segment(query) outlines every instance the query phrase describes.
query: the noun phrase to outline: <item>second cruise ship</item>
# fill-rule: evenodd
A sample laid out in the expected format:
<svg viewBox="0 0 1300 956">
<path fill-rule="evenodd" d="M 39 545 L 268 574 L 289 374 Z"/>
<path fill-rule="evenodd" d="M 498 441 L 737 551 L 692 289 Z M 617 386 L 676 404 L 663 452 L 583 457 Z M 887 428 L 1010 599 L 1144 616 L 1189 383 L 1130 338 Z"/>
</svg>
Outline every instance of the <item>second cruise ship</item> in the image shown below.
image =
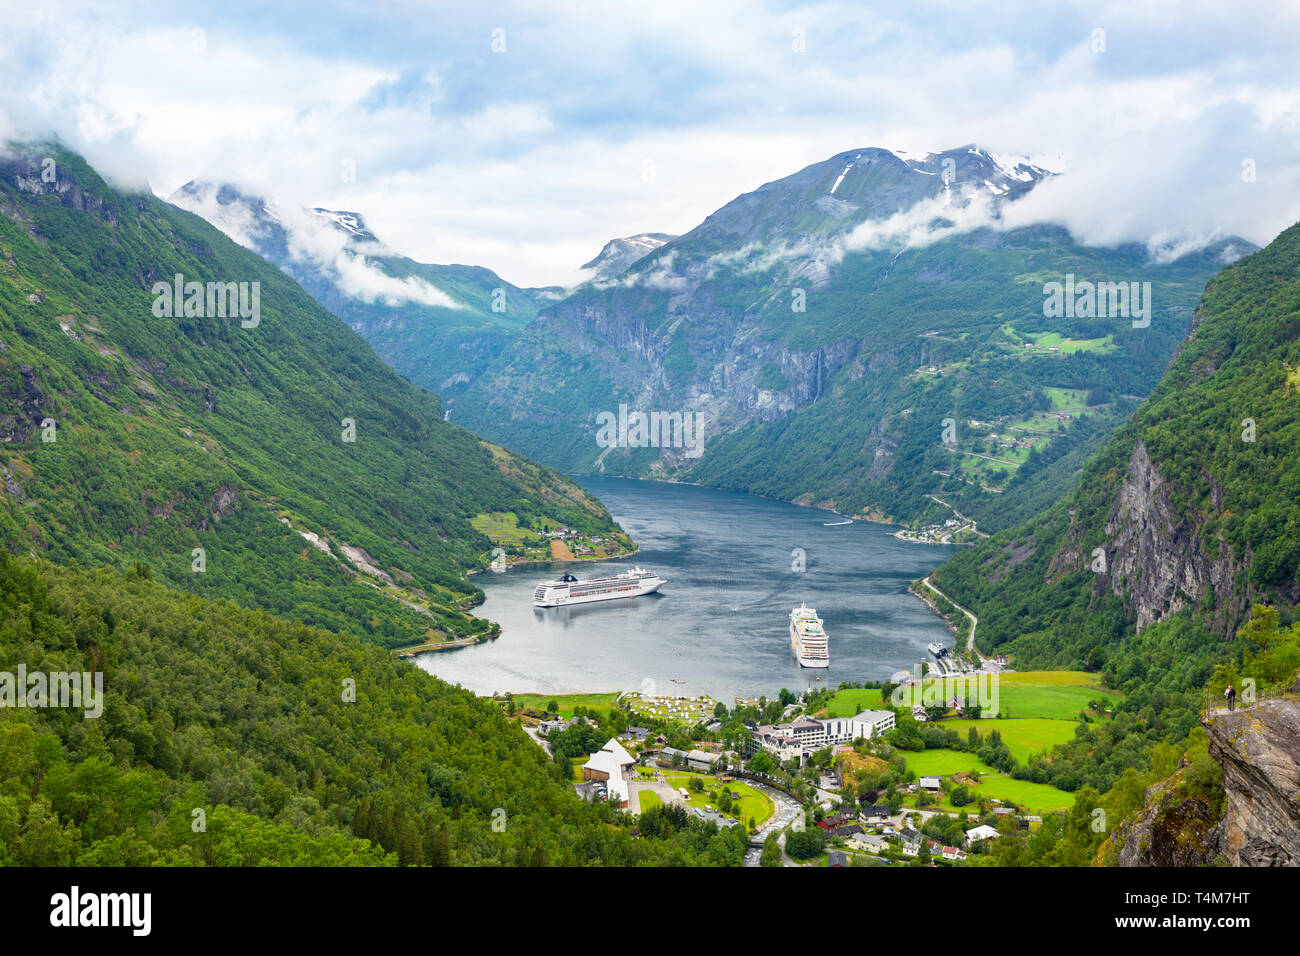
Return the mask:
<svg viewBox="0 0 1300 956">
<path fill-rule="evenodd" d="M 534 605 L 538 607 L 553 607 L 639 596 L 657 591 L 666 582 L 654 572 L 637 567 L 611 576 L 582 580 L 567 572 L 556 582 L 545 582 L 537 586 L 534 593 Z"/>
<path fill-rule="evenodd" d="M 793 609 L 790 615 L 790 628 L 791 646 L 802 666 L 813 668 L 826 668 L 829 664 L 828 639 L 821 620 L 814 609 L 809 609 L 802 602 L 800 607 Z"/>
</svg>

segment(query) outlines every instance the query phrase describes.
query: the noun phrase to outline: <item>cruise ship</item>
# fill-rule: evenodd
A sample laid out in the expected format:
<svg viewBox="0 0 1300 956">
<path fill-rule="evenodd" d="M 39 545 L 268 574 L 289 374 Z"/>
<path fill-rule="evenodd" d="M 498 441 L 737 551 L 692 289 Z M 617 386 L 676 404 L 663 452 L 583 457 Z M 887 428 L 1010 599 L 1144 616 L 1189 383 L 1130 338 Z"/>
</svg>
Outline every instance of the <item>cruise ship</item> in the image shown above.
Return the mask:
<svg viewBox="0 0 1300 956">
<path fill-rule="evenodd" d="M 795 608 L 790 615 L 790 626 L 791 646 L 802 666 L 813 668 L 825 668 L 829 666 L 828 637 L 815 610 L 807 608 L 804 603 L 799 608 Z"/>
<path fill-rule="evenodd" d="M 657 591 L 666 582 L 654 572 L 637 567 L 611 576 L 582 580 L 567 572 L 555 582 L 545 582 L 538 585 L 534 593 L 534 605 L 538 607 L 555 607 L 633 597 Z"/>
</svg>

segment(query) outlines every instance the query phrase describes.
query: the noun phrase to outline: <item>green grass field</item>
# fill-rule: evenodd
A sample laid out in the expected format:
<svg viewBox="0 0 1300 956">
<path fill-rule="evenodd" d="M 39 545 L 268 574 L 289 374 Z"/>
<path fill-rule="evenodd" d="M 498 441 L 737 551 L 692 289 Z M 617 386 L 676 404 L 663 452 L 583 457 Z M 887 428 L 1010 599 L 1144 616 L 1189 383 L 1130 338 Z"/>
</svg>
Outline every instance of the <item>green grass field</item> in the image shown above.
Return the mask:
<svg viewBox="0 0 1300 956">
<path fill-rule="evenodd" d="M 973 796 L 993 798 L 1011 802 L 1042 812 L 1068 808 L 1074 804 L 1074 795 L 1046 784 L 1017 780 L 1000 773 L 971 754 L 947 750 L 929 750 L 922 752 L 903 752 L 909 768 L 919 776 L 949 776 L 960 771 L 978 771 L 981 775 L 980 783 L 970 787 Z M 961 808 L 955 807 L 945 799 L 943 803 L 934 805 L 927 809 L 941 809 L 951 812 L 973 811 L 971 807 Z"/>
<path fill-rule="evenodd" d="M 847 717 L 852 716 L 866 709 L 877 709 L 883 706 L 880 689 L 876 688 L 868 689 L 846 689 L 837 691 L 835 695 L 827 706 L 825 716 L 830 717 Z"/>
<path fill-rule="evenodd" d="M 1073 740 L 1077 723 L 1068 720 L 1043 718 L 1013 718 L 993 720 L 944 720 L 942 726 L 955 730 L 965 738 L 973 726 L 985 740 L 994 730 L 998 731 L 1014 757 L 1023 764 L 1033 755 L 1049 750 L 1057 745 Z"/>
<path fill-rule="evenodd" d="M 1107 698 L 1113 703 L 1119 699 L 1118 693 L 1101 688 L 1098 675 L 1077 671 L 1031 671 L 997 675 L 999 714 L 1006 717 L 1051 719 L 1075 722 L 1080 711 L 1087 710 L 1089 701 Z M 851 716 L 864 709 L 879 708 L 883 703 L 878 689 L 848 689 L 838 691 L 827 706 L 824 716 L 833 717 Z"/>
<path fill-rule="evenodd" d="M 565 719 L 572 718 L 575 707 L 581 706 L 591 710 L 607 712 L 619 694 L 615 693 L 603 693 L 601 694 L 570 694 L 566 695 L 522 694 L 515 694 L 514 698 L 517 708 L 524 709 L 544 710 L 553 699 L 559 706 L 558 714 Z"/>
<path fill-rule="evenodd" d="M 1089 701 L 1107 699 L 1114 703 L 1120 695 L 1101 687 L 1098 675 L 1075 671 L 1034 671 L 997 675 L 998 716 L 1010 718 L 1035 718 L 1076 721 L 1080 712 L 1089 710 Z M 970 695 L 975 696 L 973 687 Z"/>
<path fill-rule="evenodd" d="M 948 776 L 958 772 L 977 770 L 983 773 L 995 774 L 997 771 L 983 763 L 974 754 L 944 749 L 930 749 L 923 751 L 901 751 L 910 769 L 919 776 Z"/>
<path fill-rule="evenodd" d="M 1086 406 L 1087 392 L 1082 390 L 1054 387 L 1048 387 L 1043 390 L 1051 402 L 1051 411 L 1056 412 L 1068 409 L 1078 409 Z"/>
<path fill-rule="evenodd" d="M 774 812 L 773 802 L 766 795 L 740 781 L 724 784 L 712 776 L 678 771 L 665 771 L 662 776 L 666 783 L 675 789 L 685 787 L 690 794 L 688 806 L 703 809 L 710 805 L 717 809 L 717 793 L 724 788 L 742 795 L 738 805 L 733 804 L 733 813 L 728 816 L 747 826 L 750 819 L 757 825 L 762 825 Z M 702 779 L 705 789 L 700 793 L 689 788 L 690 778 Z"/>
<path fill-rule="evenodd" d="M 494 542 L 503 545 L 520 545 L 526 535 L 535 533 L 519 527 L 517 516 L 514 512 L 495 512 L 491 513 L 481 513 L 471 518 L 471 525 Z"/>
<path fill-rule="evenodd" d="M 1058 348 L 1062 354 L 1072 354 L 1076 352 L 1095 352 L 1104 354 L 1115 350 L 1113 336 L 1107 336 L 1093 339 L 1081 340 L 1064 337 L 1057 333 L 1045 332 L 1043 333 L 1025 333 L 1025 338 L 1044 348 Z"/>
<path fill-rule="evenodd" d="M 1089 709 L 1089 701 L 1109 698 L 1113 703 L 1119 695 L 1101 688 L 1098 675 L 1074 671 L 1037 671 L 999 675 L 998 691 L 1000 716 L 1012 718 L 1047 718 L 1074 721 L 1080 712 Z"/>
<path fill-rule="evenodd" d="M 654 807 L 662 806 L 662 801 L 658 794 L 651 790 L 642 790 L 639 795 L 639 812 L 643 813 Z"/>
</svg>

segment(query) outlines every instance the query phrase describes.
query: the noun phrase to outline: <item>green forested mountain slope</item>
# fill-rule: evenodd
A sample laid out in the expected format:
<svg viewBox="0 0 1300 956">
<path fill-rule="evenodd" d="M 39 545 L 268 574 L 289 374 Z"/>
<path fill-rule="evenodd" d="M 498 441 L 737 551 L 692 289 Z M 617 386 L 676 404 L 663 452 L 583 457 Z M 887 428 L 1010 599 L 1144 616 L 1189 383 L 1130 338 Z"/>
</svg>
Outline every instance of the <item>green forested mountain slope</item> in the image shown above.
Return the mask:
<svg viewBox="0 0 1300 956">
<path fill-rule="evenodd" d="M 1047 821 L 1038 833 L 998 840 L 990 862 L 1006 865 L 1081 865 L 1147 858 L 1147 865 L 1214 861 L 1216 825 L 1224 803 L 1225 776 L 1202 724 L 1229 684 L 1267 697 L 1292 688 L 1300 655 L 1294 623 L 1300 555 L 1300 375 L 1300 227 L 1292 227 L 1266 248 L 1223 269 L 1207 286 L 1190 335 L 1151 395 L 1085 467 L 1077 490 L 1039 515 L 954 556 L 929 577 L 949 596 L 977 614 L 980 650 L 1009 653 L 1017 669 L 1081 667 L 1100 672 L 1101 685 L 1114 693 L 1110 720 L 1081 720 L 1072 740 L 1010 769 L 1013 776 L 1072 790 L 1078 797 L 1068 821 Z M 1094 807 L 1104 808 L 1108 826 L 1095 827 Z M 1276 840 L 1264 827 L 1251 838 Z M 1265 783 L 1271 770 L 1256 768 Z M 1260 795 L 1252 784 L 1247 803 Z"/>
<path fill-rule="evenodd" d="M 1300 593 L 1300 228 L 1295 225 L 1258 252 L 1224 269 L 1206 288 L 1192 332 L 1154 392 L 1085 469 L 1078 491 L 1040 516 L 953 558 L 932 577 L 951 597 L 978 613 L 982 649 L 1012 651 L 1019 665 L 1160 667 L 1160 654 L 1132 654 L 1179 621 L 1181 652 L 1163 663 L 1172 671 L 1206 661 L 1210 643 L 1233 636 L 1256 602 L 1277 604 L 1288 620 Z"/>
<path fill-rule="evenodd" d="M 975 147 L 962 147 L 916 161 L 876 148 L 844 153 L 739 197 L 693 230 L 653 251 L 612 281 L 589 282 L 563 301 L 545 308 L 478 380 L 443 392 L 455 421 L 565 470 L 665 476 L 904 520 L 947 517 L 934 493 L 995 531 L 1072 491 L 1081 459 L 1101 442 L 1153 386 L 1185 333 L 1204 283 L 1230 258 L 1253 248 L 1246 242 L 1224 243 L 1166 263 L 1142 247 L 1092 248 L 1050 223 L 1007 228 L 1002 215 L 1047 176 L 1035 167 L 998 159 Z M 605 449 L 597 443 L 597 416 L 623 403 L 631 409 L 692 412 L 706 419 L 704 453 L 694 459 L 673 448 Z M 1080 282 L 1150 282 L 1150 323 L 1127 316 L 1047 317 L 1043 285 L 1072 275 Z M 946 418 L 958 429 L 952 447 L 937 441 Z M 1026 490 L 1032 506 L 1003 508 Z"/>
<path fill-rule="evenodd" d="M 485 564 L 492 544 L 470 526 L 470 518 L 484 511 L 515 511 L 523 520 L 546 515 L 570 527 L 604 531 L 615 528 L 603 507 L 561 476 L 485 444 L 470 433 L 443 422 L 438 397 L 408 383 L 381 362 L 360 338 L 277 269 L 198 218 L 145 194 L 114 191 L 78 158 L 56 150 L 24 148 L 0 157 L 0 536 L 11 550 L 40 552 L 59 562 L 128 567 L 140 561 L 169 583 L 392 645 L 424 639 L 431 630 L 452 636 L 486 632 L 491 626 L 460 611 L 479 596 L 463 570 Z M 260 322 L 247 329 L 239 318 L 155 315 L 153 285 L 178 275 L 189 281 L 260 284 Z"/>
<path fill-rule="evenodd" d="M 691 820 L 656 837 L 633 838 L 608 805 L 580 801 L 554 762 L 491 702 L 481 700 L 346 634 L 336 634 L 163 587 L 139 574 L 62 568 L 0 552 L 0 671 L 98 672 L 107 693 L 98 719 L 69 709 L 0 709 L 0 865 L 320 865 L 475 864 L 574 865 L 739 863 L 747 837 Z"/>
</svg>

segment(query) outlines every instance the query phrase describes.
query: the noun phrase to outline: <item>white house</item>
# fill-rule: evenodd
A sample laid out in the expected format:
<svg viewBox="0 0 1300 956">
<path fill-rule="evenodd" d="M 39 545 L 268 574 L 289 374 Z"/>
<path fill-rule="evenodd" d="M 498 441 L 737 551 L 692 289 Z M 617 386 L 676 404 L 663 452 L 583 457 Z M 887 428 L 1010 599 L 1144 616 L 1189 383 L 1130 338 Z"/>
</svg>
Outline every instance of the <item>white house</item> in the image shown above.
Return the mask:
<svg viewBox="0 0 1300 956">
<path fill-rule="evenodd" d="M 850 843 L 861 849 L 874 854 L 882 853 L 887 847 L 887 841 L 881 836 L 871 834 L 860 833 L 852 835 L 849 839 Z"/>
<path fill-rule="evenodd" d="M 966 831 L 966 841 L 968 846 L 972 845 L 973 843 L 988 839 L 995 839 L 1000 836 L 999 832 L 993 827 L 986 825 L 981 825 Z"/>
</svg>

